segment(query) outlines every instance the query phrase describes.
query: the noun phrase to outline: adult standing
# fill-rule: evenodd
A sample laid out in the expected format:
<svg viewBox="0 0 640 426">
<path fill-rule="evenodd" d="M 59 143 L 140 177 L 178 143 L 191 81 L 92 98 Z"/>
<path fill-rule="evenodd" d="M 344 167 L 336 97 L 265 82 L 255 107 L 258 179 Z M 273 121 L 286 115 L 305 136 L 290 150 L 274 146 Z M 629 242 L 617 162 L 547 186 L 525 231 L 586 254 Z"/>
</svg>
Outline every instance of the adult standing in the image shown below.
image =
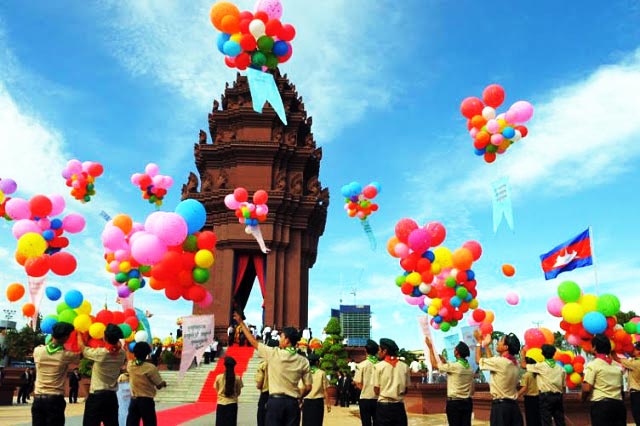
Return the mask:
<svg viewBox="0 0 640 426">
<path fill-rule="evenodd" d="M 129 426 L 139 426 L 141 419 L 144 426 L 157 426 L 157 421 L 154 398 L 156 394 L 156 390 L 166 387 L 166 383 L 159 374 L 157 367 L 151 363 L 145 362 L 151 351 L 150 345 L 145 342 L 137 342 L 132 350 L 136 359 L 128 362 L 127 369 L 131 391 L 131 400 L 128 411 L 126 425 Z"/>
<path fill-rule="evenodd" d="M 365 346 L 367 354 L 367 358 L 359 363 L 357 366 L 354 382 L 355 386 L 361 390 L 359 401 L 360 417 L 362 426 L 372 426 L 375 417 L 377 401 L 377 397 L 374 391 L 373 382 L 374 367 L 378 363 L 378 359 L 377 355 L 379 350 L 378 344 L 372 340 L 368 340 Z"/>
<path fill-rule="evenodd" d="M 564 368 L 557 364 L 554 359 L 556 349 L 553 345 L 545 344 L 541 348 L 544 361 L 540 363 L 526 365 L 527 371 L 535 374 L 537 384 L 539 392 L 539 404 L 541 424 L 544 426 L 551 426 L 554 420 L 556 426 L 565 426 L 563 400 L 563 396 L 565 387 L 566 375 Z"/>
<path fill-rule="evenodd" d="M 83 347 L 83 358 L 93 361 L 91 381 L 89 394 L 85 402 L 83 421 L 83 426 L 98 426 L 102 423 L 106 426 L 118 426 L 118 401 L 116 393 L 118 388 L 118 378 L 120 374 L 120 369 L 126 359 L 125 351 L 121 348 L 120 339 L 124 338 L 122 330 L 114 324 L 107 324 L 104 334 L 104 347 L 93 348 L 89 347 Z"/>
<path fill-rule="evenodd" d="M 39 426 L 43 425 L 52 426 L 65 425 L 65 411 L 66 403 L 64 398 L 65 390 L 65 382 L 70 364 L 79 362 L 80 354 L 65 350 L 64 346 L 73 331 L 73 325 L 63 322 L 58 322 L 53 327 L 50 341 L 45 345 L 41 345 L 35 348 L 33 353 L 34 361 L 37 367 L 38 375 L 36 376 L 34 402 L 31 408 L 33 426 Z M 82 345 L 82 339 L 78 335 L 78 344 Z"/>
<path fill-rule="evenodd" d="M 266 360 L 261 360 L 258 366 L 255 377 L 257 389 L 260 391 L 260 396 L 258 401 L 257 418 L 257 426 L 265 426 L 266 422 L 266 412 L 269 395 L 269 384 L 268 365 Z M 277 341 L 270 339 L 267 344 L 270 347 L 277 347 L 278 343 Z"/>
<path fill-rule="evenodd" d="M 379 345 L 379 351 L 378 355 L 380 362 L 375 365 L 373 378 L 374 392 L 378 397 L 375 422 L 376 426 L 407 426 L 408 422 L 407 416 L 404 404 L 404 396 L 407 392 L 410 381 L 410 374 L 408 366 L 397 358 L 399 349 L 397 345 L 393 340 L 386 338 L 381 338 Z"/>
<path fill-rule="evenodd" d="M 596 334 L 592 340 L 592 346 L 596 357 L 586 366 L 582 388 L 582 402 L 589 398 L 591 402 L 590 413 L 591 422 L 593 426 L 626 426 L 626 410 L 622 397 L 622 388 L 623 384 L 622 371 L 618 366 L 612 364 L 611 351 L 611 344 L 609 338 L 603 334 Z"/>
<path fill-rule="evenodd" d="M 216 418 L 216 425 L 234 426 L 237 425 L 238 400 L 243 384 L 241 377 L 236 375 L 234 369 L 236 362 L 234 358 L 227 356 L 224 361 L 225 372 L 218 375 L 215 380 L 214 387 L 216 389 L 218 397 L 217 401 Z"/>
<path fill-rule="evenodd" d="M 640 342 L 635 342 L 630 358 L 626 359 L 621 359 L 616 352 L 611 352 L 612 359 L 625 367 L 629 372 L 629 389 L 632 414 L 635 422 L 637 426 L 640 426 Z"/>
<path fill-rule="evenodd" d="M 525 371 L 520 381 L 521 388 L 518 392 L 518 397 L 519 399 L 522 395 L 524 399 L 525 417 L 527 426 L 541 426 L 540 400 L 539 396 L 540 394 L 536 378 L 533 372 L 527 370 L 527 365 L 534 365 L 537 363 L 534 359 L 527 357 L 523 353 L 521 357 L 522 367 Z"/>
<path fill-rule="evenodd" d="M 472 398 L 474 373 L 467 359 L 470 355 L 470 350 L 467 344 L 463 342 L 459 342 L 454 349 L 454 355 L 457 361 L 449 364 L 442 358 L 436 358 L 435 352 L 431 340 L 425 336 L 425 342 L 429 350 L 431 363 L 433 368 L 437 367 L 441 373 L 447 373 L 447 392 L 446 413 L 449 426 L 470 426 L 473 407 Z"/>
<path fill-rule="evenodd" d="M 27 397 L 30 391 L 32 383 L 33 378 L 31 372 L 29 368 L 25 368 L 25 371 L 21 375 L 21 384 L 19 388 L 17 399 L 17 403 L 27 403 Z"/>
<path fill-rule="evenodd" d="M 79 385 L 81 381 L 81 376 L 78 368 L 74 368 L 73 372 L 69 376 L 69 403 L 77 403 L 78 392 L 79 390 Z"/>
<path fill-rule="evenodd" d="M 153 349 L 151 355 L 151 360 L 153 364 L 153 365 L 158 366 L 160 358 L 162 351 L 162 344 L 158 342 L 153 347 Z"/>
<path fill-rule="evenodd" d="M 329 402 L 327 391 L 328 386 L 328 382 L 325 371 L 318 367 L 320 358 L 316 353 L 311 353 L 308 358 L 310 366 L 310 370 L 312 377 L 312 390 L 303 398 L 302 417 L 302 426 L 322 426 L 324 417 L 324 406 L 327 406 L 327 412 L 331 413 L 331 406 Z"/>
<path fill-rule="evenodd" d="M 251 345 L 258 350 L 258 355 L 267 360 L 269 371 L 269 397 L 266 421 L 266 426 L 300 426 L 300 417 L 299 400 L 308 394 L 311 390 L 312 381 L 309 364 L 306 358 L 298 354 L 295 349 L 299 336 L 295 328 L 285 327 L 281 333 L 278 348 L 272 348 L 257 341 L 251 334 L 239 313 L 234 312 L 234 320 L 240 324 L 243 333 Z M 301 379 L 304 387 L 301 395 L 298 389 L 298 384 Z"/>
<path fill-rule="evenodd" d="M 492 396 L 492 403 L 490 417 L 490 426 L 523 426 L 522 416 L 517 403 L 520 370 L 515 357 L 520 352 L 520 340 L 512 333 L 506 334 L 499 339 L 496 346 L 497 356 L 492 356 L 491 345 L 491 335 L 487 334 L 483 340 L 480 330 L 476 330 L 474 334 L 477 342 L 482 342 L 476 344 L 476 360 L 481 370 L 486 370 L 490 372 L 490 392 Z M 482 350 L 486 351 L 483 358 Z"/>
</svg>

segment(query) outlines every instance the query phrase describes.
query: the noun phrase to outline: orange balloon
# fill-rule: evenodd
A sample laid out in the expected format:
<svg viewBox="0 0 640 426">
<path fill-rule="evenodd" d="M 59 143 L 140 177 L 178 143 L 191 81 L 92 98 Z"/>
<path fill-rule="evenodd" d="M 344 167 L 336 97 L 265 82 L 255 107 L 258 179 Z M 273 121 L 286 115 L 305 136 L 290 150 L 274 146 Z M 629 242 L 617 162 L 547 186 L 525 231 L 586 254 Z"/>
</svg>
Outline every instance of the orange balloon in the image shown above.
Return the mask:
<svg viewBox="0 0 640 426">
<path fill-rule="evenodd" d="M 222 25 L 222 21 L 224 17 L 230 15 L 239 18 L 240 11 L 235 5 L 229 2 L 221 1 L 214 4 L 211 9 L 210 14 L 210 19 L 215 28 L 220 31 L 224 31 Z"/>
<path fill-rule="evenodd" d="M 25 289 L 23 285 L 18 283 L 13 283 L 8 286 L 6 290 L 6 294 L 7 298 L 10 302 L 15 302 L 19 300 L 23 297 L 25 293 Z"/>
<path fill-rule="evenodd" d="M 387 250 L 389 254 L 393 257 L 398 257 L 395 252 L 394 247 L 401 241 L 395 236 L 393 236 L 388 240 L 387 245 Z"/>
<path fill-rule="evenodd" d="M 16 251 L 15 254 L 15 260 L 22 266 L 24 266 L 25 263 L 27 259 L 28 258 L 18 251 Z"/>
<path fill-rule="evenodd" d="M 512 277 L 515 273 L 515 269 L 512 265 L 508 264 L 503 264 L 502 267 L 502 271 L 504 275 L 508 277 Z"/>
<path fill-rule="evenodd" d="M 452 256 L 452 260 L 453 266 L 459 270 L 470 270 L 473 262 L 473 255 L 469 249 L 463 247 L 458 249 L 453 252 Z"/>
<path fill-rule="evenodd" d="M 482 323 L 487 323 L 491 324 L 494 320 L 495 319 L 495 315 L 492 311 L 488 310 L 486 310 L 485 313 L 485 317 Z"/>
<path fill-rule="evenodd" d="M 129 234 L 132 228 L 133 223 L 131 218 L 128 215 L 124 214 L 119 214 L 114 217 L 112 221 L 113 225 L 121 229 L 125 235 Z"/>
<path fill-rule="evenodd" d="M 25 317 L 31 317 L 35 315 L 36 309 L 34 304 L 32 303 L 27 303 L 22 306 L 22 312 Z"/>
<path fill-rule="evenodd" d="M 230 34 L 234 34 L 240 32 L 240 23 L 238 17 L 231 15 L 227 15 L 222 18 L 221 22 L 221 26 L 224 32 Z"/>
</svg>

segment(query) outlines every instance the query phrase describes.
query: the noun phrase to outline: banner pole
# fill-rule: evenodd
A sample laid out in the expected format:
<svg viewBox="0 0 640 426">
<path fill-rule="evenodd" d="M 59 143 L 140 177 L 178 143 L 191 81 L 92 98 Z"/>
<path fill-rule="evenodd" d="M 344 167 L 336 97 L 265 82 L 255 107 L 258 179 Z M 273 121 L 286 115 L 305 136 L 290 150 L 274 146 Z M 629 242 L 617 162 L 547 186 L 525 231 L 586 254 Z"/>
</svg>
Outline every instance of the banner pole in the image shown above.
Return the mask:
<svg viewBox="0 0 640 426">
<path fill-rule="evenodd" d="M 593 230 L 592 226 L 589 226 L 590 244 L 591 254 L 594 271 L 594 275 L 595 285 L 596 295 L 599 295 L 599 283 L 597 269 L 597 265 L 595 252 L 594 247 L 595 246 L 594 241 L 594 237 Z"/>
</svg>

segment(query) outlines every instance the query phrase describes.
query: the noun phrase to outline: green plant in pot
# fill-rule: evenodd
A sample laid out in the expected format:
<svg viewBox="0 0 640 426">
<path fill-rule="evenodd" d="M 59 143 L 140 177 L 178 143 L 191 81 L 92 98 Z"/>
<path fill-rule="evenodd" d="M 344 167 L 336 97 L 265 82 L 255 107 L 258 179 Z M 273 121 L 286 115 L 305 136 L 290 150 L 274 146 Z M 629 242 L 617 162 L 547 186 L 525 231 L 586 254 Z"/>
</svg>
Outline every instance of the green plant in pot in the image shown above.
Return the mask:
<svg viewBox="0 0 640 426">
<path fill-rule="evenodd" d="M 173 370 L 174 366 L 177 362 L 177 358 L 173 352 L 166 350 L 162 352 L 161 357 L 161 361 L 166 365 L 169 370 Z"/>
<path fill-rule="evenodd" d="M 325 371 L 329 378 L 330 385 L 337 385 L 337 373 L 340 371 L 345 372 L 349 372 L 348 361 L 348 354 L 342 341 L 340 321 L 336 318 L 332 317 L 327 324 L 325 331 L 327 335 L 326 339 L 322 343 L 322 347 L 314 350 L 320 357 L 320 368 Z"/>
</svg>

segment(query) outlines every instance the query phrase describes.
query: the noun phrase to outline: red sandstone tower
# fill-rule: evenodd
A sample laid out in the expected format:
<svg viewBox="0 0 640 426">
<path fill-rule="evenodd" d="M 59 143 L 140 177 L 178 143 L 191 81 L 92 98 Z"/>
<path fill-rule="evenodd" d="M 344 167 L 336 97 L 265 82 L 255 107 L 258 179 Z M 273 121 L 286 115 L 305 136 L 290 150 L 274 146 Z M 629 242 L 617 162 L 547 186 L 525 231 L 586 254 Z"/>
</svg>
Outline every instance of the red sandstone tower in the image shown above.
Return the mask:
<svg viewBox="0 0 640 426">
<path fill-rule="evenodd" d="M 239 74 L 231 87 L 227 84 L 220 104 L 216 99 L 208 119 L 211 142 L 207 141 L 207 134 L 201 130 L 198 143 L 194 145 L 195 161 L 199 176 L 191 173 L 182 190 L 182 198 L 193 198 L 202 202 L 207 210 L 206 229 L 213 228 L 217 235 L 216 258 L 210 279 L 206 285 L 213 295 L 213 303 L 205 309 L 194 306 L 193 314 L 214 313 L 217 336 L 224 335 L 231 319 L 232 304 L 245 307 L 256 277 L 263 296 L 263 316 L 265 325 L 306 327 L 308 318 L 308 271 L 316 261 L 318 240 L 324 231 L 330 190 L 322 187 L 318 178 L 323 149 L 317 147 L 311 130 L 312 118 L 307 116 L 302 99 L 287 78 L 276 73 L 275 79 L 285 107 L 288 125 L 284 126 L 268 103 L 260 115 L 253 111 L 247 78 Z M 266 255 L 261 252 L 255 239 L 244 232 L 245 226 L 239 223 L 234 213 L 225 206 L 224 197 L 240 185 L 248 190 L 250 198 L 257 189 L 264 189 L 269 193 L 267 221 L 259 225 L 270 253 Z"/>
</svg>

